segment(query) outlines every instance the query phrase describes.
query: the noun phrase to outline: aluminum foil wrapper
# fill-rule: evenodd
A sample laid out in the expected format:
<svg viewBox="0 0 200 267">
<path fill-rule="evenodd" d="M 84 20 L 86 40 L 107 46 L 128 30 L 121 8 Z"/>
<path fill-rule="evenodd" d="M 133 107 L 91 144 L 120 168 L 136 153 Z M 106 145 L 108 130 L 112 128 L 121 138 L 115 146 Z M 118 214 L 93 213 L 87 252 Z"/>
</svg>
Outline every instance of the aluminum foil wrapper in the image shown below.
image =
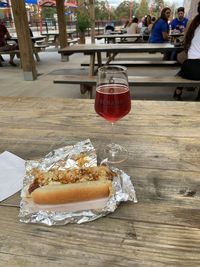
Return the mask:
<svg viewBox="0 0 200 267">
<path fill-rule="evenodd" d="M 90 140 L 88 139 L 77 143 L 73 146 L 68 146 L 57 149 L 51 152 L 41 159 L 37 161 L 33 160 L 26 161 L 26 174 L 23 183 L 23 188 L 21 192 L 21 197 L 19 217 L 21 222 L 28 223 L 35 223 L 44 224 L 49 226 L 56 225 L 64 225 L 70 223 L 75 223 L 79 224 L 97 219 L 115 211 L 120 202 L 129 201 L 137 202 L 136 194 L 133 185 L 129 176 L 120 169 L 110 167 L 116 174 L 112 182 L 113 192 L 108 198 L 99 200 L 90 201 L 83 203 L 77 203 L 57 205 L 38 205 L 29 201 L 24 197 L 27 191 L 27 188 L 32 182 L 34 178 L 30 173 L 33 168 L 37 168 L 43 171 L 47 171 L 54 168 L 62 170 L 70 168 L 80 168 L 80 163 L 78 157 L 78 155 L 85 153 L 84 162 L 80 162 L 82 167 L 88 167 L 97 166 L 97 157 L 96 152 Z"/>
</svg>

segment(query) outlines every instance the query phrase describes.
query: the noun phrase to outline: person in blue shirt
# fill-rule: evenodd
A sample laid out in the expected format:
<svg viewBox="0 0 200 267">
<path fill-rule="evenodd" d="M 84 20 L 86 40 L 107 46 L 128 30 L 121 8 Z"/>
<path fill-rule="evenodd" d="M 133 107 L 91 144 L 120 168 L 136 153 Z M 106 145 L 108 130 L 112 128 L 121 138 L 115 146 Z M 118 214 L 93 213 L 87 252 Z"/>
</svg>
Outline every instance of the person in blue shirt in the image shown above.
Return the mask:
<svg viewBox="0 0 200 267">
<path fill-rule="evenodd" d="M 168 41 L 169 37 L 169 26 L 168 21 L 171 14 L 171 9 L 167 7 L 166 7 L 162 9 L 160 17 L 157 19 L 153 25 L 151 32 L 151 35 L 149 39 L 149 43 L 163 43 L 167 41 Z"/>
<path fill-rule="evenodd" d="M 179 7 L 177 10 L 177 18 L 175 18 L 171 21 L 170 26 L 171 24 L 171 29 L 181 33 L 184 32 L 185 29 L 187 24 L 188 20 L 185 16 L 184 18 L 184 11 L 185 13 L 184 7 Z"/>
</svg>

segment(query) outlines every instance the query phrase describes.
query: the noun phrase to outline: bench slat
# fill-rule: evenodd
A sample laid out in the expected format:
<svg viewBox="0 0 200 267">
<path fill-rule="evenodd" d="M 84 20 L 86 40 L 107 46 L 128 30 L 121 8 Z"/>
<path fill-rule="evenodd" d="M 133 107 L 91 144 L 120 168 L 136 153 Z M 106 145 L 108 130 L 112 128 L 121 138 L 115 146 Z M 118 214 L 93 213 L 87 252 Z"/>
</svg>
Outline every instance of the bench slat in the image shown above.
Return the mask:
<svg viewBox="0 0 200 267">
<path fill-rule="evenodd" d="M 9 50 L 7 51 L 0 51 L 0 54 L 13 54 L 20 53 L 20 51 L 18 50 Z"/>
<path fill-rule="evenodd" d="M 70 43 L 77 43 L 79 40 L 79 38 L 75 38 L 73 39 L 68 39 L 67 42 Z"/>
<path fill-rule="evenodd" d="M 112 61 L 108 64 L 111 65 L 116 65 L 131 66 L 139 65 L 142 66 L 148 65 L 157 66 L 180 66 L 180 63 L 177 61 L 159 61 L 151 61 L 141 60 L 129 61 L 125 61 L 115 60 L 117 61 Z M 88 66 L 90 65 L 89 62 L 85 62 L 81 63 L 81 66 Z M 106 64 L 106 61 L 103 61 L 102 63 L 103 65 Z M 96 66 L 99 64 L 95 63 Z"/>
<path fill-rule="evenodd" d="M 190 80 L 177 76 L 151 77 L 153 76 L 130 76 L 128 77 L 129 83 L 130 85 L 145 86 L 151 87 L 152 86 L 161 86 L 165 87 L 174 86 L 181 86 L 185 87 L 194 86 L 200 86 L 200 80 L 198 81 Z M 81 75 L 57 75 L 55 79 L 54 78 L 54 83 L 69 84 L 81 84 L 92 85 L 96 85 L 97 77 L 95 76 L 90 77 Z"/>
</svg>

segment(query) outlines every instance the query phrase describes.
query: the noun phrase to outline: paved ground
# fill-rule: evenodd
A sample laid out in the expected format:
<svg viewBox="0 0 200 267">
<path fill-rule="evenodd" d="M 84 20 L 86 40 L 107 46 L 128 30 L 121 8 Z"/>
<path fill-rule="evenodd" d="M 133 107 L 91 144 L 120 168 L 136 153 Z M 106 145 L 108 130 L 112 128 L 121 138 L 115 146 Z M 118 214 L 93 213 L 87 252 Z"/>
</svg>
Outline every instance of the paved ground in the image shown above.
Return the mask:
<svg viewBox="0 0 200 267">
<path fill-rule="evenodd" d="M 41 61 L 36 63 L 38 73 L 40 74 L 36 81 L 23 81 L 23 73 L 19 66 L 15 67 L 9 65 L 8 62 L 9 58 L 5 55 L 4 57 L 6 61 L 0 69 L 0 96 L 27 96 L 50 97 L 82 98 L 86 98 L 89 96 L 80 94 L 80 90 L 78 85 L 72 85 L 54 84 L 53 80 L 56 74 L 61 74 L 69 72 L 76 68 L 80 68 L 80 62 L 86 61 L 87 57 L 80 54 L 71 55 L 68 62 L 61 62 L 61 58 L 57 51 L 54 47 L 50 47 L 40 54 Z M 173 100 L 172 96 L 173 94 L 174 88 L 166 87 L 161 88 L 159 87 L 136 87 L 131 89 L 133 99 L 156 100 Z M 163 75 L 174 75 L 178 72 L 179 68 L 173 67 L 132 67 L 128 69 L 128 73 L 134 75 L 148 75 L 157 76 L 158 74 Z M 196 92 L 191 92 L 184 90 L 183 100 L 191 101 L 195 100 Z M 122 54 L 123 58 L 134 57 L 152 57 L 152 55 L 143 54 L 137 55 L 133 54 L 129 55 Z M 153 54 L 154 57 L 160 58 L 160 54 Z M 15 62 L 19 64 L 19 60 L 17 58 Z"/>
</svg>

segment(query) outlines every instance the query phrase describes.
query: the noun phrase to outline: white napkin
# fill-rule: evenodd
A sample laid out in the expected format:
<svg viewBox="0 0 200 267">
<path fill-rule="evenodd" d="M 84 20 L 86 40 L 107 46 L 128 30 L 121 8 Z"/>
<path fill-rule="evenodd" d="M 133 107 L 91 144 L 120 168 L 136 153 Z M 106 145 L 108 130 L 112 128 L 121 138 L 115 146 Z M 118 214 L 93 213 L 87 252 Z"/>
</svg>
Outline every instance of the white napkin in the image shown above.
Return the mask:
<svg viewBox="0 0 200 267">
<path fill-rule="evenodd" d="M 1 201 L 9 197 L 14 194 L 20 190 L 21 190 L 23 183 L 23 179 L 25 172 L 25 161 L 19 157 L 7 151 L 6 151 L 1 154 L 0 155 L 0 201 Z"/>
</svg>

